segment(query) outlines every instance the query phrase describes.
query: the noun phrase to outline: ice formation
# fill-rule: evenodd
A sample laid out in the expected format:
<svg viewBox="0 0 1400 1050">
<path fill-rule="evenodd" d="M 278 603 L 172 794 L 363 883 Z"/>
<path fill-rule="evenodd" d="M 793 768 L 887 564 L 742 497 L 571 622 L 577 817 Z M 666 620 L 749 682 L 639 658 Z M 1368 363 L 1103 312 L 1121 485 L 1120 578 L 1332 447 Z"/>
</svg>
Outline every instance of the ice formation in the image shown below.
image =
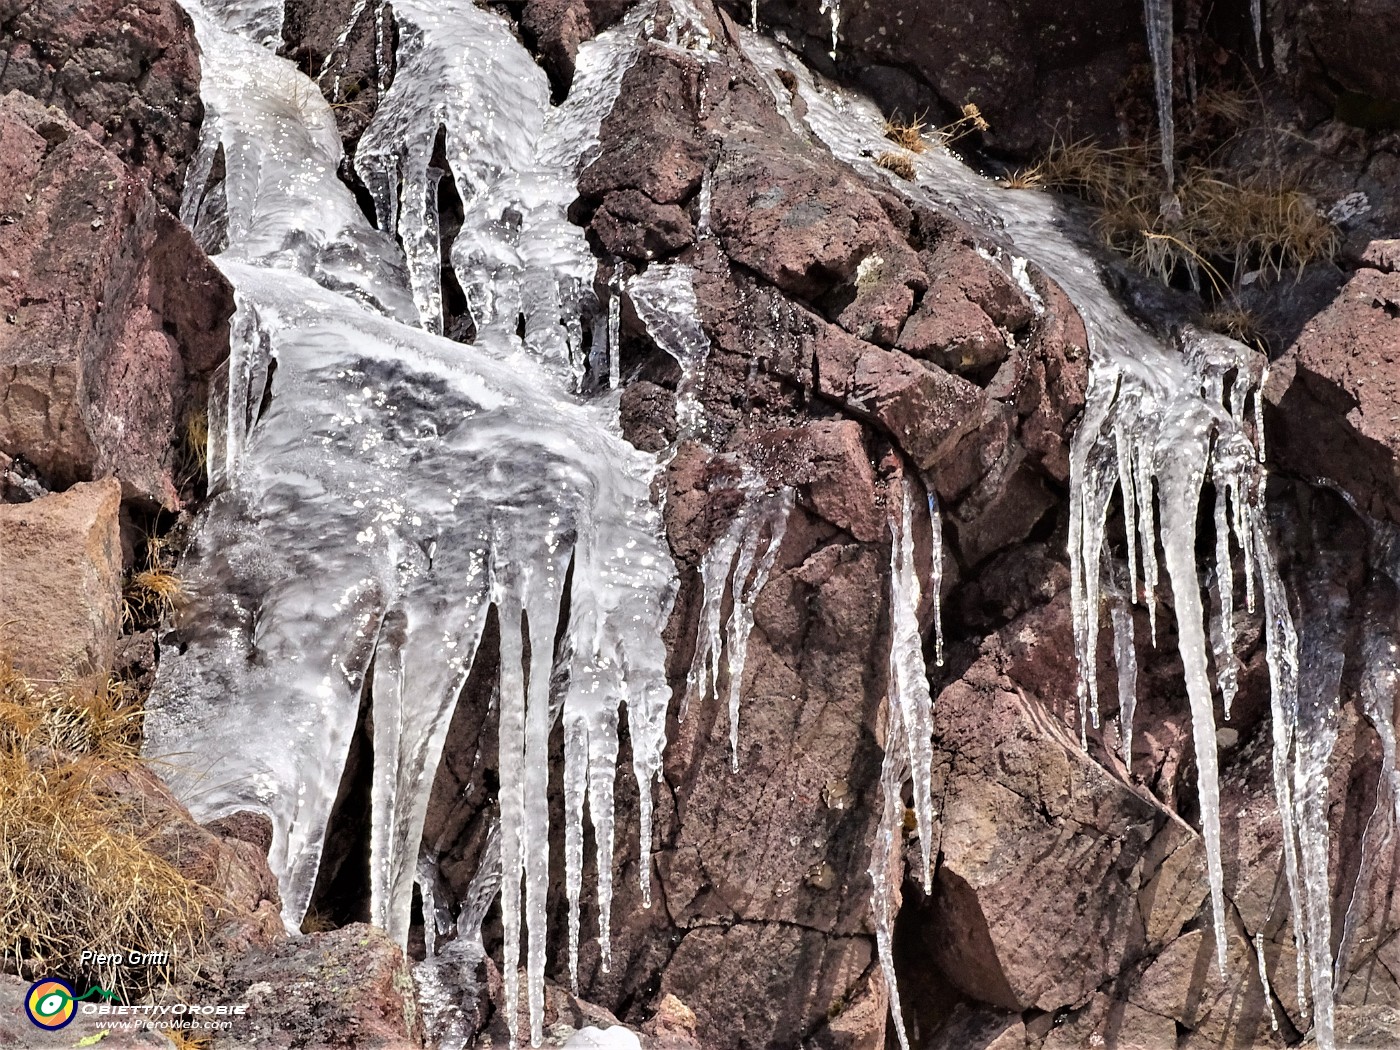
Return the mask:
<svg viewBox="0 0 1400 1050">
<path fill-rule="evenodd" d="M 399 72 L 360 148 L 384 224 L 405 246 L 371 227 L 336 174 L 342 151 L 330 109 L 313 83 L 265 48 L 255 5 L 190 4 L 204 58 L 205 123 L 183 210 L 236 288 L 238 307 L 228 379 L 218 413 L 211 498 L 183 568 L 193 592 L 183 651 L 166 655 L 147 718 L 147 750 L 173 763 L 172 781 L 202 820 L 244 808 L 269 814 L 287 925 L 298 927 L 313 892 L 323 838 L 363 698 L 373 702 L 371 913 L 401 944 L 407 939 L 412 885 L 433 886 L 432 861 L 419 862 L 429 792 L 453 710 L 494 608 L 499 627 L 500 853 L 507 1001 L 516 1002 L 517 964 L 525 937 L 532 1041 L 541 1036 L 548 850 L 547 755 L 555 671 L 566 672 L 562 700 L 566 771 L 566 865 L 580 871 L 584 804 L 609 849 L 619 713 L 625 709 L 642 806 L 640 872 L 648 879 L 651 787 L 659 775 L 668 695 L 661 638 L 676 580 L 650 491 L 659 463 L 620 438 L 614 396 L 578 397 L 582 319 L 590 308 L 592 261 L 582 234 L 562 213 L 639 38 L 635 17 L 583 46 L 571 101 L 552 108 L 544 75 L 499 18 L 468 3 L 395 4 L 400 33 Z M 441 322 L 431 152 L 440 123 L 467 217 L 452 254 L 477 330 L 471 348 L 434 335 Z M 220 148 L 227 174 L 219 185 L 208 184 Z M 566 579 L 572 578 L 568 623 L 559 631 Z M 604 917 L 610 885 L 598 884 Z"/>
<path fill-rule="evenodd" d="M 784 487 L 775 492 L 764 491 L 761 479 L 752 477 L 743 479 L 744 502 L 728 529 L 704 554 L 700 568 L 703 596 L 695 652 L 687 677 L 686 692 L 679 713 L 684 718 L 692 701 L 702 701 L 720 689 L 722 654 L 727 690 L 731 770 L 738 771 L 740 701 L 754 606 L 775 564 L 795 497 L 792 489 Z M 726 594 L 730 597 L 728 617 L 724 615 Z"/>
<path fill-rule="evenodd" d="M 1174 179 L 1173 47 L 1174 43 L 1173 0 L 1144 0 L 1144 19 L 1154 74 L 1154 83 L 1158 113 L 1161 153 L 1168 193 L 1172 191 Z"/>
<path fill-rule="evenodd" d="M 1195 559 L 1197 506 L 1204 486 L 1211 481 L 1225 536 L 1217 541 L 1216 603 L 1233 602 L 1234 554 L 1243 568 L 1246 604 L 1262 594 L 1274 740 L 1273 768 L 1295 940 L 1311 984 L 1319 1046 L 1331 1050 L 1331 972 L 1324 816 L 1316 802 L 1325 796 L 1326 706 L 1299 705 L 1299 644 L 1273 550 L 1263 499 L 1262 386 L 1267 374 L 1263 358 L 1230 339 L 1189 329 L 1169 344 L 1131 319 L 1101 281 L 1096 263 L 1062 232 L 1060 205 L 1047 195 L 1002 192 L 940 148 L 915 156 L 916 180 L 890 179 L 870 161 L 881 151 L 882 116 L 870 101 L 842 90 L 819 88 L 803 65 L 770 42 L 746 34 L 743 46 L 766 74 L 778 108 L 800 134 L 809 130 L 843 161 L 921 202 L 945 208 L 981 229 L 1002 231 L 1017 253 L 1035 262 L 1068 294 L 1085 323 L 1092 349 L 1089 391 L 1072 450 L 1070 546 L 1073 615 L 1080 674 L 1081 731 L 1098 724 L 1097 658 L 1101 604 L 1112 596 L 1102 582 L 1111 565 L 1105 535 L 1109 510 L 1117 494 L 1127 535 L 1128 600 L 1145 605 L 1155 638 L 1159 543 L 1172 590 L 1198 763 L 1202 837 L 1205 842 L 1218 967 L 1224 968 L 1226 949 L 1215 721 L 1209 670 L 1213 656 L 1226 667 L 1234 656 L 1208 644 L 1205 607 Z M 872 868 L 878 945 L 888 951 L 891 915 L 885 878 L 893 844 L 887 830 L 878 838 Z M 1130 623 L 1119 613 L 1114 634 L 1121 702 L 1135 692 Z M 796 78 L 806 111 L 800 119 L 788 102 L 789 91 L 775 73 L 781 67 Z M 900 1031 L 897 994 L 890 1005 Z M 1166 58 L 1171 45 L 1158 36 Z M 1224 612 L 1214 617 L 1224 633 Z"/>
</svg>

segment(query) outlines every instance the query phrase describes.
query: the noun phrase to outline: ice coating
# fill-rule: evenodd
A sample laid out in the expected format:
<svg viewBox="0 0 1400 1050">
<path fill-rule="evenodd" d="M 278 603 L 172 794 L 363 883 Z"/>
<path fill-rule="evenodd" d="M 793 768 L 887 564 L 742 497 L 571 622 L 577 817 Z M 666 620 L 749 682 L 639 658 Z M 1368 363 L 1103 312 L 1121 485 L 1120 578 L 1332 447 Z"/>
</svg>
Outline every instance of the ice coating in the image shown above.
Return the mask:
<svg viewBox="0 0 1400 1050">
<path fill-rule="evenodd" d="M 943 538 L 941 517 L 937 498 L 933 488 L 928 486 L 928 507 L 930 526 L 931 591 L 935 643 L 935 665 L 942 667 L 944 660 L 944 641 L 941 602 L 943 582 Z"/>
<path fill-rule="evenodd" d="M 496 16 L 466 5 L 454 13 L 402 5 L 400 86 L 438 46 L 486 48 L 479 62 L 456 63 L 458 97 L 510 96 L 515 120 L 470 143 L 480 190 L 526 209 L 504 228 L 479 207 L 457 244 L 462 286 L 540 305 L 517 338 L 517 316 L 477 308 L 477 341 L 468 348 L 418 327 L 428 290 L 418 236 L 429 236 L 430 214 L 411 232 L 394 211 L 409 259 L 366 220 L 335 173 L 342 153 L 329 108 L 309 79 L 247 37 L 258 28 L 190 2 L 205 61 L 206 124 L 183 213 L 224 250 L 215 258 L 235 287 L 238 303 L 228 381 L 217 414 L 227 434 L 214 440 L 218 477 L 182 569 L 192 591 L 181 651 L 164 659 L 147 718 L 147 751 L 170 762 L 172 783 L 202 820 L 245 808 L 269 814 L 275 828 L 270 862 L 280 881 L 287 925 L 298 927 L 314 887 L 322 842 L 363 698 L 373 705 L 371 908 L 373 920 L 405 944 L 413 882 L 433 883 L 419 856 L 426 810 L 449 723 L 493 606 L 500 625 L 500 881 L 510 1002 L 524 942 L 532 1040 L 541 1037 L 548 847 L 548 761 L 552 677 L 560 671 L 570 793 L 565 832 L 571 855 L 581 848 L 582 801 L 589 808 L 610 868 L 612 789 L 621 709 L 626 711 L 642 810 L 641 879 L 648 879 L 651 790 L 660 768 L 668 694 L 662 640 L 676 579 L 650 489 L 659 463 L 620 438 L 615 396 L 577 397 L 575 349 L 593 273 L 584 237 L 558 210 L 637 43 L 639 18 L 626 21 L 580 49 L 581 95 L 571 107 L 530 109 L 544 76 Z M 432 122 L 403 97 L 387 113 L 407 150 Z M 219 148 L 228 174 L 218 186 L 207 185 Z M 431 889 L 434 934 L 444 901 Z M 569 578 L 568 624 L 559 624 Z"/>
<path fill-rule="evenodd" d="M 875 919 L 877 952 L 890 998 L 890 1012 L 902 1050 L 910 1048 L 904 1025 L 893 956 L 893 913 L 891 887 L 898 882 L 905 816 L 904 795 L 906 784 L 911 786 L 923 860 L 922 882 L 926 893 L 931 890 L 932 803 L 931 792 L 932 739 L 932 704 L 918 619 L 921 590 L 916 569 L 912 507 L 917 495 L 907 473 L 901 480 L 900 497 L 890 507 L 891 553 L 890 591 L 891 628 L 881 785 L 881 812 L 869 872 L 872 883 L 872 910 Z"/>
<path fill-rule="evenodd" d="M 563 105 L 552 107 L 547 77 L 500 17 L 466 0 L 397 0 L 392 9 L 399 36 L 395 77 L 358 145 L 355 165 L 374 198 L 381 226 L 403 240 L 414 299 L 422 325 L 433 332 L 442 328 L 441 249 L 437 208 L 438 179 L 452 178 L 465 214 L 451 249 L 451 265 L 477 328 L 524 329 L 524 342 L 531 352 L 578 383 L 584 371 L 581 304 L 590 299 L 595 263 L 581 231 L 568 221 L 567 209 L 577 195 L 576 177 L 596 151 L 599 125 L 614 103 L 648 5 L 643 4 L 601 41 L 580 49 L 571 92 Z M 430 163 L 440 133 L 448 171 L 442 172 Z"/>
<path fill-rule="evenodd" d="M 692 700 L 702 701 L 719 688 L 722 654 L 725 660 L 731 769 L 738 772 L 739 717 L 743 678 L 755 604 L 771 572 L 782 542 L 794 500 L 793 489 L 785 487 L 773 492 L 764 491 L 760 479 L 750 477 L 741 484 L 746 499 L 726 532 L 706 552 L 701 563 L 702 603 L 697 643 L 679 716 L 684 717 Z M 730 597 L 728 617 L 724 615 L 726 594 Z"/>
<path fill-rule="evenodd" d="M 1144 20 L 1154 75 L 1154 86 L 1158 113 L 1161 153 L 1168 194 L 1174 185 L 1173 47 L 1174 43 L 1173 0 L 1144 0 Z"/>
<path fill-rule="evenodd" d="M 1073 301 L 1089 333 L 1092 365 L 1085 409 L 1071 449 L 1070 553 L 1075 644 L 1079 659 L 1081 731 L 1098 721 L 1096 668 L 1104 573 L 1109 561 L 1104 532 L 1115 494 L 1124 506 L 1132 600 L 1145 602 L 1155 638 L 1159 542 L 1171 580 L 1200 774 L 1201 830 L 1206 846 L 1218 966 L 1225 967 L 1225 935 L 1214 714 L 1209 672 L 1211 655 L 1195 558 L 1196 508 L 1206 481 L 1227 492 L 1226 528 L 1245 565 L 1247 602 L 1257 586 L 1263 592 L 1275 742 L 1274 775 L 1299 955 L 1321 959 L 1330 949 L 1303 917 L 1299 901 L 1326 891 L 1324 870 L 1304 877 L 1298 828 L 1306 821 L 1294 801 L 1302 794 L 1294 766 L 1298 717 L 1297 640 L 1264 513 L 1260 391 L 1265 374 L 1263 358 L 1230 339 L 1188 329 L 1169 342 L 1147 331 L 1127 314 L 1102 282 L 1096 262 L 1063 232 L 1070 206 L 1045 194 L 1002 191 L 939 147 L 911 157 L 916 179 L 891 178 L 872 163 L 882 150 L 882 114 L 869 100 L 844 90 L 817 86 L 807 69 L 775 45 L 745 33 L 744 48 L 766 74 L 777 105 L 798 133 L 809 131 L 849 165 L 919 202 L 945 208 L 993 236 L 1000 230 L 1017 256 L 1028 258 L 1048 273 Z M 806 110 L 800 120 L 787 100 L 789 91 L 775 74 L 782 67 L 795 79 Z M 877 943 L 882 913 L 881 850 L 894 847 L 878 843 L 871 870 L 876 882 Z"/>
<path fill-rule="evenodd" d="M 907 473 L 902 479 L 898 513 L 890 521 L 892 535 L 890 581 L 891 644 L 888 673 L 888 716 L 885 748 L 902 748 L 912 789 L 923 864 L 920 876 L 926 894 L 931 891 L 931 848 L 933 839 L 932 774 L 932 703 L 918 615 L 922 592 L 915 562 L 913 507 L 918 497 Z M 903 733 L 896 735 L 893 726 L 899 726 Z M 885 784 L 886 792 L 896 785 Z M 903 783 L 898 786 L 901 800 Z"/>
<path fill-rule="evenodd" d="M 681 436 L 693 436 L 702 428 L 704 420 L 698 394 L 711 344 L 699 321 L 700 310 L 694 289 L 694 274 L 692 268 L 682 263 L 652 264 L 626 281 L 626 291 L 636 311 L 656 345 L 671 356 L 681 368 L 681 377 L 677 387 L 676 416 Z"/>
</svg>

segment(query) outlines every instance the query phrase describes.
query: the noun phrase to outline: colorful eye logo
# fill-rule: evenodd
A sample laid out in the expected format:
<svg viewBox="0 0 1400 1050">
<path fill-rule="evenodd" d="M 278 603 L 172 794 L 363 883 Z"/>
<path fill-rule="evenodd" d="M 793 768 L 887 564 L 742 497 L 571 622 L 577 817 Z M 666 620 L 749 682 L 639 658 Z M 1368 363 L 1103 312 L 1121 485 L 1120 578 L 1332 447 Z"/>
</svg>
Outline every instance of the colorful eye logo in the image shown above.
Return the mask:
<svg viewBox="0 0 1400 1050">
<path fill-rule="evenodd" d="M 76 1010 L 73 989 L 65 982 L 55 979 L 44 979 L 32 985 L 26 999 L 26 1012 L 32 1023 L 41 1028 L 52 1030 L 63 1028 L 73 1020 Z"/>
</svg>

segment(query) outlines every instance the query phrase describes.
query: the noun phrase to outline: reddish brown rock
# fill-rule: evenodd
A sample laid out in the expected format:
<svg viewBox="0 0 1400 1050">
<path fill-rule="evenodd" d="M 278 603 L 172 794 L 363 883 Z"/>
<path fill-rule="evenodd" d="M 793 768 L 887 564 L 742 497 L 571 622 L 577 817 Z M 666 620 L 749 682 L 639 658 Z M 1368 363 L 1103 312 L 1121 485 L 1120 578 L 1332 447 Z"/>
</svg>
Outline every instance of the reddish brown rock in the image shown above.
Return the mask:
<svg viewBox="0 0 1400 1050">
<path fill-rule="evenodd" d="M 121 486 L 109 480 L 78 485 L 64 493 L 46 496 L 29 503 L 0 505 L 0 649 L 22 673 L 45 681 L 110 673 L 121 623 L 122 565 L 118 518 Z"/>
<path fill-rule="evenodd" d="M 185 170 L 194 154 L 203 110 L 200 102 L 198 53 L 190 20 L 175 0 L 3 0 L 0 4 L 0 51 L 7 57 L 0 65 L 0 94 L 16 90 L 62 108 L 71 120 L 137 170 L 158 201 L 172 212 L 178 212 Z"/>
<path fill-rule="evenodd" d="M 1308 323 L 1285 359 L 1276 365 L 1268 394 L 1277 411 L 1272 414 L 1271 453 L 1281 464 L 1304 477 L 1325 477 L 1349 492 L 1368 515 L 1400 522 L 1400 422 L 1394 407 L 1400 398 L 1400 274 L 1364 269 L 1355 273 L 1328 308 Z"/>
<path fill-rule="evenodd" d="M 53 488 L 110 474 L 121 480 L 124 495 L 169 508 L 179 506 L 181 485 L 193 480 L 175 476 L 176 449 L 186 438 L 191 413 L 202 412 L 209 381 L 227 355 L 232 290 L 189 235 L 124 165 L 56 111 L 13 92 L 0 101 L 0 212 L 6 219 L 0 234 L 0 450 L 30 462 Z"/>
<path fill-rule="evenodd" d="M 246 1018 L 216 1039 L 215 1046 L 237 1047 L 241 1050 L 282 1050 L 289 1045 L 310 1050 L 405 1050 L 423 1046 L 422 1023 L 415 997 L 415 986 L 402 952 L 376 927 L 354 923 L 341 929 L 280 941 L 268 947 L 257 946 L 231 960 L 216 989 L 221 1001 L 249 1003 Z"/>
</svg>

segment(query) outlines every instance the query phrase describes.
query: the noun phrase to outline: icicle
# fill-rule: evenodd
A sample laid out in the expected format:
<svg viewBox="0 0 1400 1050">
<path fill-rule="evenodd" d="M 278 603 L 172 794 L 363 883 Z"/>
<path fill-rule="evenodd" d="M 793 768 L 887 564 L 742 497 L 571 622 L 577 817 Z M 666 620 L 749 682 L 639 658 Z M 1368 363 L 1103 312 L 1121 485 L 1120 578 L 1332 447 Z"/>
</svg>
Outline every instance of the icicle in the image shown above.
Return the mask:
<svg viewBox="0 0 1400 1050">
<path fill-rule="evenodd" d="M 746 530 L 732 577 L 733 603 L 726 633 L 726 649 L 728 661 L 728 700 L 731 771 L 738 772 L 740 701 L 750 633 L 753 623 L 755 602 L 767 582 L 782 542 L 793 501 L 793 489 L 785 488 L 775 496 L 766 498 Z M 755 559 L 762 531 L 768 532 L 768 540 L 762 556 Z"/>
<path fill-rule="evenodd" d="M 1199 770 L 1198 789 L 1202 830 L 1206 850 L 1218 968 L 1224 976 L 1227 950 L 1220 834 L 1220 806 L 1213 702 L 1207 669 L 1206 644 L 1200 586 L 1195 567 L 1196 513 L 1208 455 L 1209 435 L 1194 418 L 1166 420 L 1159 447 L 1167 447 L 1173 460 L 1157 473 L 1161 489 L 1161 534 L 1175 606 L 1179 647 L 1191 711 L 1194 746 Z"/>
<path fill-rule="evenodd" d="M 1138 599 L 1138 571 L 1137 552 L 1140 542 L 1152 542 L 1155 538 L 1140 540 L 1136 520 L 1137 498 L 1135 490 L 1136 468 L 1127 433 L 1122 429 L 1115 429 L 1114 434 L 1118 476 L 1122 497 L 1121 502 L 1124 518 L 1129 580 L 1128 600 L 1135 604 Z"/>
<path fill-rule="evenodd" d="M 829 16 L 831 28 L 831 48 L 829 55 L 834 60 L 837 56 L 841 15 L 840 6 L 840 0 L 821 0 L 820 11 Z"/>
<path fill-rule="evenodd" d="M 759 0 L 752 0 L 751 5 L 751 22 L 750 29 L 757 32 L 759 28 L 758 16 Z"/>
<path fill-rule="evenodd" d="M 1131 771 L 1132 757 L 1133 723 L 1136 701 L 1138 671 L 1134 638 L 1134 622 L 1130 603 L 1120 599 L 1113 603 L 1110 610 L 1114 629 L 1114 648 L 1118 677 L 1118 683 L 1122 753 L 1126 768 Z"/>
<path fill-rule="evenodd" d="M 608 342 L 609 388 L 615 391 L 620 389 L 621 383 L 620 297 L 619 293 L 615 290 L 609 295 L 608 314 Z"/>
<path fill-rule="evenodd" d="M 1276 1011 L 1273 1004 L 1272 992 L 1267 977 L 1264 950 L 1264 940 L 1262 932 L 1256 932 L 1254 937 L 1258 974 L 1262 991 L 1270 1012 L 1271 1026 L 1272 1031 L 1278 1031 L 1278 1020 Z"/>
<path fill-rule="evenodd" d="M 1257 59 L 1261 69 L 1264 64 L 1264 55 L 1262 41 L 1263 15 L 1262 10 L 1262 0 L 1251 0 L 1251 14 Z"/>
<path fill-rule="evenodd" d="M 1307 1008 L 1307 933 L 1303 920 L 1303 892 L 1297 845 L 1298 840 L 1291 774 L 1291 759 L 1298 713 L 1298 641 L 1283 584 L 1279 574 L 1263 510 L 1258 506 L 1249 508 L 1249 517 L 1259 564 L 1264 613 L 1266 660 L 1269 669 L 1272 734 L 1272 767 L 1277 811 L 1281 822 L 1285 874 L 1289 889 L 1290 913 L 1296 956 L 1296 990 L 1300 1013 Z"/>
<path fill-rule="evenodd" d="M 436 862 L 426 852 L 420 863 L 419 881 L 424 893 L 425 932 L 429 937 L 426 957 L 412 968 L 425 1026 L 438 1050 L 464 1050 L 476 1027 L 476 1019 L 463 1016 L 463 1005 L 474 1001 L 480 992 L 475 977 L 480 962 L 486 955 L 480 928 L 500 886 L 500 840 L 498 824 L 491 824 L 478 865 L 461 902 L 457 920 L 454 924 L 444 903 L 438 902 L 433 909 L 437 923 L 428 920 L 431 899 L 436 898 L 439 875 Z M 445 942 L 437 940 L 433 933 L 454 935 Z"/>
<path fill-rule="evenodd" d="M 1313 1032 L 1320 1050 L 1330 1050 L 1334 1044 L 1333 1025 L 1334 988 L 1331 949 L 1331 900 L 1329 876 L 1329 850 L 1332 838 L 1327 767 L 1338 736 L 1339 699 L 1344 659 L 1345 614 L 1349 598 L 1334 581 L 1330 565 L 1319 564 L 1306 586 L 1305 615 L 1299 649 L 1299 697 L 1294 759 L 1294 798 L 1304 896 L 1305 952 L 1311 981 Z"/>
<path fill-rule="evenodd" d="M 1081 743 L 1087 745 L 1087 726 L 1091 717 L 1095 728 L 1099 726 L 1097 680 L 1097 644 L 1100 616 L 1100 587 L 1104 534 L 1109 504 L 1116 481 L 1114 462 L 1105 455 L 1095 454 L 1097 447 L 1088 435 L 1101 435 L 1115 401 L 1120 377 L 1116 372 L 1107 376 L 1097 371 L 1091 374 L 1090 391 L 1086 399 L 1085 416 L 1071 451 L 1071 472 L 1081 480 L 1071 488 L 1069 539 L 1071 554 L 1071 604 L 1080 674 L 1077 684 Z M 1106 394 L 1100 384 L 1107 384 Z"/>
<path fill-rule="evenodd" d="M 1174 184 L 1173 54 L 1174 24 L 1172 0 L 1144 0 L 1144 15 L 1153 70 L 1161 140 L 1161 153 L 1168 195 L 1172 192 Z"/>
<path fill-rule="evenodd" d="M 936 494 L 931 484 L 927 487 L 930 528 L 931 587 L 935 640 L 935 665 L 941 667 L 944 662 L 944 642 L 941 606 L 943 583 L 943 538 L 941 516 Z"/>
<path fill-rule="evenodd" d="M 773 494 L 761 493 L 758 479 L 747 480 L 745 502 L 727 531 L 708 550 L 701 562 L 702 606 L 696 648 L 688 676 L 686 694 L 679 713 L 683 719 L 693 699 L 705 700 L 719 685 L 721 652 L 726 656 L 730 726 L 731 768 L 737 772 L 739 708 L 749 635 L 753 620 L 753 608 L 774 564 L 794 499 L 793 489 L 784 488 Z M 728 620 L 723 617 L 723 600 L 727 589 L 732 595 Z M 760 557 L 758 548 L 768 539 Z"/>
<path fill-rule="evenodd" d="M 925 892 L 931 892 L 931 858 L 933 811 L 931 794 L 932 762 L 932 703 L 918 619 L 921 591 L 916 570 L 911 506 L 916 497 L 911 479 L 904 476 L 898 516 L 891 514 L 892 547 L 890 597 L 891 619 L 891 642 L 888 686 L 890 711 L 898 711 L 898 722 L 904 729 L 903 739 L 887 736 L 886 749 L 903 745 L 913 791 L 916 822 L 919 831 L 923 866 L 921 877 Z"/>
<path fill-rule="evenodd" d="M 933 836 L 932 779 L 932 703 L 918 622 L 920 595 L 913 540 L 912 506 L 916 493 L 908 474 L 903 477 L 898 508 L 891 506 L 890 521 L 892 540 L 890 588 L 891 632 L 882 772 L 882 809 L 869 871 L 872 882 L 872 910 L 875 918 L 877 951 L 887 986 L 892 1021 L 902 1050 L 909 1050 L 895 970 L 892 946 L 893 908 L 891 888 L 899 878 L 905 814 L 904 785 L 911 781 L 923 863 L 922 878 L 925 893 L 931 892 L 931 852 Z M 929 498 L 936 510 L 936 501 L 930 489 Z"/>
<path fill-rule="evenodd" d="M 1229 489 L 1227 483 L 1222 479 L 1217 481 L 1214 494 L 1215 573 L 1218 596 L 1218 618 L 1214 641 L 1214 658 L 1217 680 L 1222 696 L 1224 718 L 1228 721 L 1237 689 L 1237 660 L 1235 654 L 1235 633 L 1233 617 L 1233 568 L 1229 543 L 1231 532 L 1228 498 Z"/>
<path fill-rule="evenodd" d="M 903 841 L 904 819 L 903 788 L 908 764 L 897 742 L 903 730 L 898 711 L 893 703 L 887 705 L 887 716 L 881 776 L 882 794 L 881 818 L 877 827 L 869 874 L 872 881 L 872 910 L 875 923 L 877 953 L 886 985 L 891 1019 L 901 1050 L 911 1050 L 904 1022 L 892 947 L 894 912 L 892 886 L 897 885 L 902 876 L 901 846 Z"/>
</svg>

